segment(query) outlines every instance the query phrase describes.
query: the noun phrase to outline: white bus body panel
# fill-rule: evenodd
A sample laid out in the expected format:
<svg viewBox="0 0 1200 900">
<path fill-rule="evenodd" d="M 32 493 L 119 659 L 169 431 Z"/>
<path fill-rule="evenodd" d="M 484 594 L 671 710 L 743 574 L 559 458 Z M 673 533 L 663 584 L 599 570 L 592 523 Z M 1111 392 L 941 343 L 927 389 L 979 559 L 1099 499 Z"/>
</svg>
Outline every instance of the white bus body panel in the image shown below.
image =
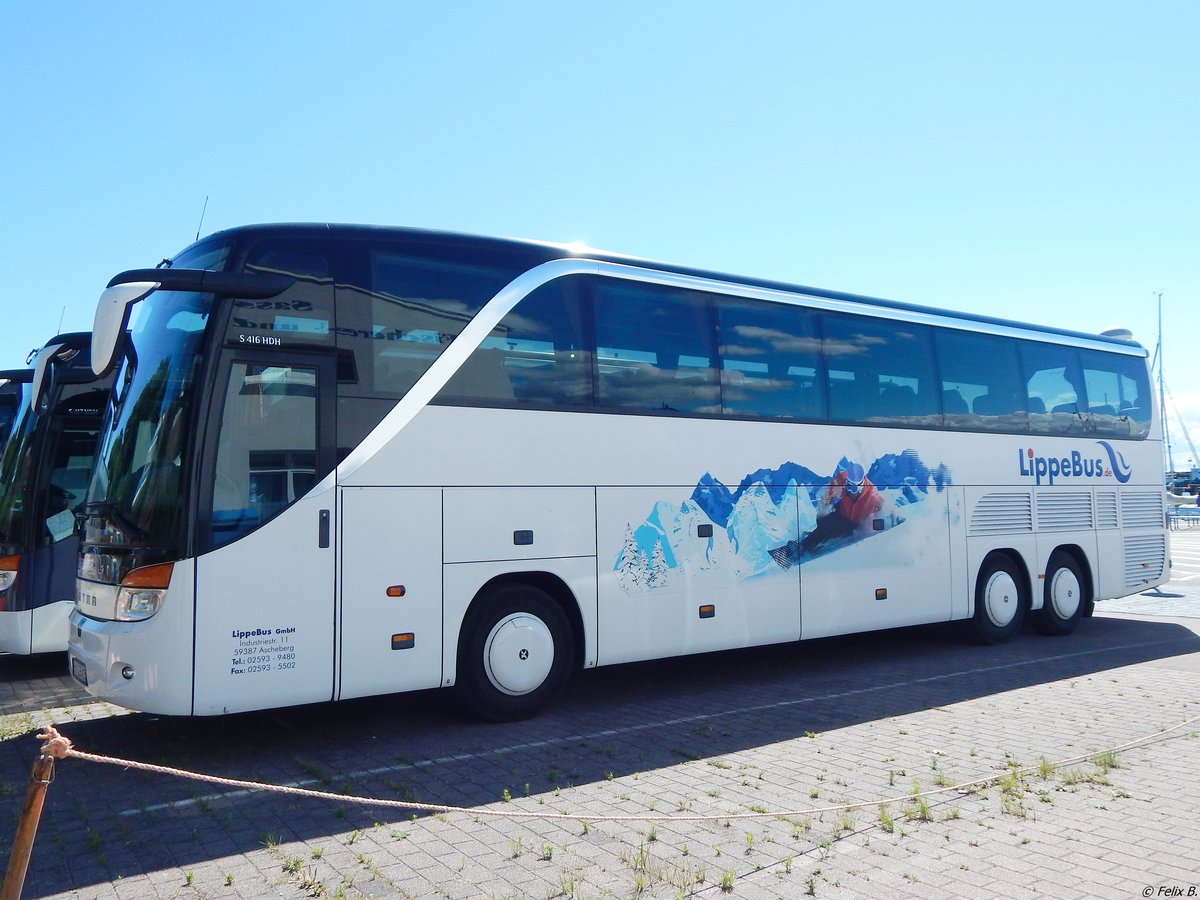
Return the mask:
<svg viewBox="0 0 1200 900">
<path fill-rule="evenodd" d="M 919 511 L 902 524 L 835 553 L 804 563 L 801 579 L 803 635 L 804 639 L 951 620 L 955 612 L 951 547 L 956 530 L 947 527 L 950 520 L 949 499 L 945 492 L 921 503 Z"/>
<path fill-rule="evenodd" d="M 577 488 L 403 488 L 363 487 L 342 489 L 340 653 L 341 658 L 339 699 L 454 684 L 458 634 L 470 603 L 491 578 L 516 572 L 548 573 L 561 578 L 580 604 L 587 646 L 594 645 L 595 519 L 593 490 Z M 392 649 L 392 635 L 413 634 L 413 644 Z M 403 597 L 387 597 L 388 587 L 404 587 Z"/>
<path fill-rule="evenodd" d="M 596 556 L 595 493 L 592 488 L 524 487 L 479 487 L 475 488 L 447 488 L 444 493 L 445 524 L 444 539 L 444 562 L 453 563 Z M 517 543 L 527 539 L 531 543 Z"/>
<path fill-rule="evenodd" d="M 0 612 L 0 652 L 12 653 L 23 655 L 64 651 L 67 646 L 68 625 L 67 620 L 74 604 L 68 600 L 59 601 L 29 610 Z"/>
<path fill-rule="evenodd" d="M 1052 550 L 1065 543 L 1079 546 L 1097 583 L 1099 598 L 1131 592 L 1107 573 L 1124 555 L 1104 567 L 1099 542 L 1116 543 L 1113 532 L 1104 533 L 1098 500 L 1096 528 L 1074 526 L 1048 517 L 1062 495 L 1106 491 L 1110 499 L 1146 489 L 1154 475 L 1157 444 L 1147 441 L 1118 445 L 1128 469 L 1092 479 L 1059 479 L 1054 485 L 1036 484 L 1028 463 L 1032 455 L 1105 457 L 1098 440 L 881 428 L 442 407 L 418 410 L 394 441 L 379 444 L 347 480 L 370 485 L 400 471 L 405 483 L 463 487 L 462 529 L 445 524 L 447 562 L 478 557 L 502 557 L 512 550 L 485 543 L 508 541 L 508 527 L 493 526 L 497 538 L 472 527 L 502 508 L 468 485 L 524 485 L 517 494 L 538 485 L 575 485 L 596 491 L 598 664 L 969 617 L 973 614 L 975 578 L 985 556 L 997 548 L 1018 554 L 1028 572 L 1033 605 L 1041 605 L 1041 577 Z M 709 521 L 702 512 L 689 524 L 687 504 L 702 475 L 733 490 L 752 473 L 795 462 L 827 478 L 843 460 L 868 468 L 879 460 L 915 453 L 938 478 L 915 505 L 893 507 L 896 519 L 857 544 L 808 559 L 786 574 L 745 561 L 707 559 L 668 560 L 666 580 L 655 577 L 654 546 L 666 534 L 665 555 L 690 555 L 690 547 L 706 544 L 702 553 L 730 554 L 726 524 L 715 524 L 715 544 L 695 536 L 680 544 L 682 532 Z M 640 533 L 630 557 L 657 583 L 647 592 L 621 586 L 621 557 L 629 529 Z M 974 519 L 981 499 L 1008 501 L 1014 495 L 1024 498 L 1025 519 L 996 521 L 992 511 Z M 794 529 L 774 518 L 761 524 L 781 544 Z M 800 531 L 812 528 L 811 502 L 798 493 Z M 445 646 L 456 642 L 455 620 L 447 613 Z M 717 603 L 714 618 L 699 620 L 699 605 Z M 1037 496 L 1044 497 L 1040 529 L 1035 521 Z M 480 453 L 480 435 L 487 435 L 487 452 Z M 876 589 L 887 590 L 887 599 L 876 600 Z"/>
<path fill-rule="evenodd" d="M 145 712 L 168 715 L 188 715 L 193 712 L 192 699 L 194 580 L 194 561 L 175 562 L 166 597 L 159 611 L 148 619 L 131 622 L 103 621 L 85 617 L 77 608 L 69 617 L 68 663 L 73 671 L 77 662 L 86 666 L 88 692 L 100 699 Z M 115 594 L 116 587 L 92 585 L 90 589 Z M 125 679 L 121 673 L 128 665 L 133 671 L 133 678 Z"/>
<path fill-rule="evenodd" d="M 196 607 L 195 715 L 207 715 L 326 701 L 333 698 L 335 555 L 333 535 L 336 531 L 335 492 L 331 475 L 311 492 L 257 530 L 196 559 L 196 591 L 200 601 Z M 329 513 L 329 547 L 319 547 L 320 519 L 323 510 Z"/>
<path fill-rule="evenodd" d="M 63 652 L 67 648 L 68 625 L 68 617 L 75 604 L 70 600 L 60 600 L 30 611 L 31 616 L 30 629 L 30 653 Z"/>
<path fill-rule="evenodd" d="M 1124 553 L 1124 535 L 1119 529 L 1099 531 L 1096 537 L 1097 549 L 1096 564 L 1094 573 L 1096 581 L 1095 590 L 1096 599 L 1105 599 L 1123 596 L 1128 592 L 1124 585 L 1124 573 L 1122 564 Z"/>
<path fill-rule="evenodd" d="M 974 601 L 973 591 L 963 589 L 962 585 L 967 585 L 974 572 L 969 563 L 966 535 L 967 528 L 966 515 L 965 489 L 958 487 L 948 488 L 948 512 L 950 536 L 949 554 L 950 583 L 952 619 L 963 619 L 972 617 Z"/>
<path fill-rule="evenodd" d="M 339 699 L 435 687 L 441 683 L 443 614 L 441 549 L 442 491 L 435 488 L 341 488 L 340 527 L 341 585 L 340 600 Z M 407 633 L 414 635 L 413 646 L 393 649 L 392 636 Z M 387 590 L 403 586 L 402 597 L 389 597 Z"/>
<path fill-rule="evenodd" d="M 0 652 L 20 654 L 26 654 L 30 653 L 31 640 L 32 610 L 23 611 L 0 611 Z"/>
<path fill-rule="evenodd" d="M 686 501 L 693 487 L 678 485 L 668 487 L 604 488 L 597 491 L 598 544 L 608 550 L 598 561 L 598 648 L 600 665 L 797 640 L 800 635 L 800 567 L 785 572 L 764 551 L 753 562 L 731 554 L 720 529 L 705 537 L 697 533 L 698 525 L 711 524 L 697 506 Z M 798 524 L 795 503 L 787 503 L 768 527 L 781 544 L 796 539 Z M 636 541 L 632 532 L 642 530 L 644 522 L 661 533 L 648 553 Z M 712 606 L 711 614 L 701 618 L 700 606 Z"/>
</svg>

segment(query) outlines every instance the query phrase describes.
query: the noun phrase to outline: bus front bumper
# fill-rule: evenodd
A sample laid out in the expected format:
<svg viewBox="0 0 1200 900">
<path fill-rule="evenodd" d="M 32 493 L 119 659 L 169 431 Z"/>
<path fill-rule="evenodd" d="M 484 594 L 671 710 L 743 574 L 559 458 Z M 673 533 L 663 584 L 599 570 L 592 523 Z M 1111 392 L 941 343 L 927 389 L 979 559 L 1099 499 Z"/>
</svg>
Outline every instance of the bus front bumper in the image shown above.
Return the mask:
<svg viewBox="0 0 1200 900">
<path fill-rule="evenodd" d="M 163 682 L 159 666 L 151 658 L 142 658 L 146 650 L 155 647 L 154 642 L 145 640 L 145 622 L 103 621 L 89 618 L 75 609 L 69 615 L 67 649 L 69 671 L 73 678 L 95 698 L 135 710 L 171 715 L 186 715 L 191 714 L 190 677 L 187 691 L 170 691 Z"/>
</svg>

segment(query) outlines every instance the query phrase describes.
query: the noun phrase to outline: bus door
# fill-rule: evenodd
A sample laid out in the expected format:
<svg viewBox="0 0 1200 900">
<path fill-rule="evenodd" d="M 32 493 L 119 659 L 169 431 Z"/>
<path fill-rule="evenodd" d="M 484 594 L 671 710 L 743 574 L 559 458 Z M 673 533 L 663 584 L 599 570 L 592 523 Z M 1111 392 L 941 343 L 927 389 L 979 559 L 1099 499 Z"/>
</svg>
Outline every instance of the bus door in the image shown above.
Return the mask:
<svg viewBox="0 0 1200 900">
<path fill-rule="evenodd" d="M 328 700 L 333 697 L 336 506 L 334 489 L 336 364 L 333 356 L 319 352 L 226 350 L 222 354 L 208 418 L 200 481 L 195 592 L 194 714 L 228 712 Z"/>
<path fill-rule="evenodd" d="M 30 559 L 27 574 L 31 588 L 25 595 L 32 612 L 30 653 L 63 650 L 65 638 L 65 616 L 74 603 L 75 576 L 78 540 L 74 532 L 74 510 L 83 502 L 93 466 L 99 418 L 108 394 L 101 391 L 82 393 L 73 386 L 67 386 L 49 424 L 45 440 L 40 449 L 34 481 L 25 494 L 32 511 L 30 524 L 34 531 L 27 544 Z M 41 608 L 56 605 L 54 612 Z"/>
</svg>

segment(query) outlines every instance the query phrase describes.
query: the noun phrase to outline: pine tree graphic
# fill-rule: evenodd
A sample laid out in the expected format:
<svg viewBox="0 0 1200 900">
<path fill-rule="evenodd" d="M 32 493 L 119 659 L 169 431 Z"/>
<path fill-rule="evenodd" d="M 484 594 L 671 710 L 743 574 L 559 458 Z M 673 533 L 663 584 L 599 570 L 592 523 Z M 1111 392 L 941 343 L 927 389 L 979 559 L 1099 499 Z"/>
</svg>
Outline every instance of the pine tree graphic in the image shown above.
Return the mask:
<svg viewBox="0 0 1200 900">
<path fill-rule="evenodd" d="M 648 587 L 653 589 L 666 587 L 669 576 L 669 568 L 666 561 L 662 540 L 658 540 L 655 545 L 649 567 L 648 573 Z"/>
<path fill-rule="evenodd" d="M 623 547 L 616 568 L 616 574 L 618 583 L 624 592 L 628 593 L 645 589 L 650 575 L 649 564 L 644 552 L 640 550 L 632 529 L 631 525 L 627 523 Z"/>
</svg>

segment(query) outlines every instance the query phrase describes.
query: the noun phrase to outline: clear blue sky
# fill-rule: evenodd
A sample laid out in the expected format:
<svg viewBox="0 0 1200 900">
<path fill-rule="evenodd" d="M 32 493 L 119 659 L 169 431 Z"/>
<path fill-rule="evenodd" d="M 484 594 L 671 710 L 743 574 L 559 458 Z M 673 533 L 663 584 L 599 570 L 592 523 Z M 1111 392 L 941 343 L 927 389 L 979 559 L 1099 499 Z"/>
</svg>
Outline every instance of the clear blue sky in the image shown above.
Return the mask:
<svg viewBox="0 0 1200 900">
<path fill-rule="evenodd" d="M 421 226 L 567 242 L 716 269 L 1092 331 L 1122 323 L 1152 349 L 1157 338 L 1156 292 L 1162 291 L 1167 383 L 1195 441 L 1200 441 L 1200 8 L 1196 2 L 819 3 L 789 2 L 230 2 L 166 3 L 6 4 L 0 15 L 3 202 L 0 224 L 0 367 L 14 366 L 57 330 L 89 330 L 96 298 L 111 275 L 170 256 L 194 238 L 207 195 L 203 232 L 256 221 L 337 221 Z M 1178 426 L 1171 424 L 1177 466 L 1191 456 Z"/>
</svg>

